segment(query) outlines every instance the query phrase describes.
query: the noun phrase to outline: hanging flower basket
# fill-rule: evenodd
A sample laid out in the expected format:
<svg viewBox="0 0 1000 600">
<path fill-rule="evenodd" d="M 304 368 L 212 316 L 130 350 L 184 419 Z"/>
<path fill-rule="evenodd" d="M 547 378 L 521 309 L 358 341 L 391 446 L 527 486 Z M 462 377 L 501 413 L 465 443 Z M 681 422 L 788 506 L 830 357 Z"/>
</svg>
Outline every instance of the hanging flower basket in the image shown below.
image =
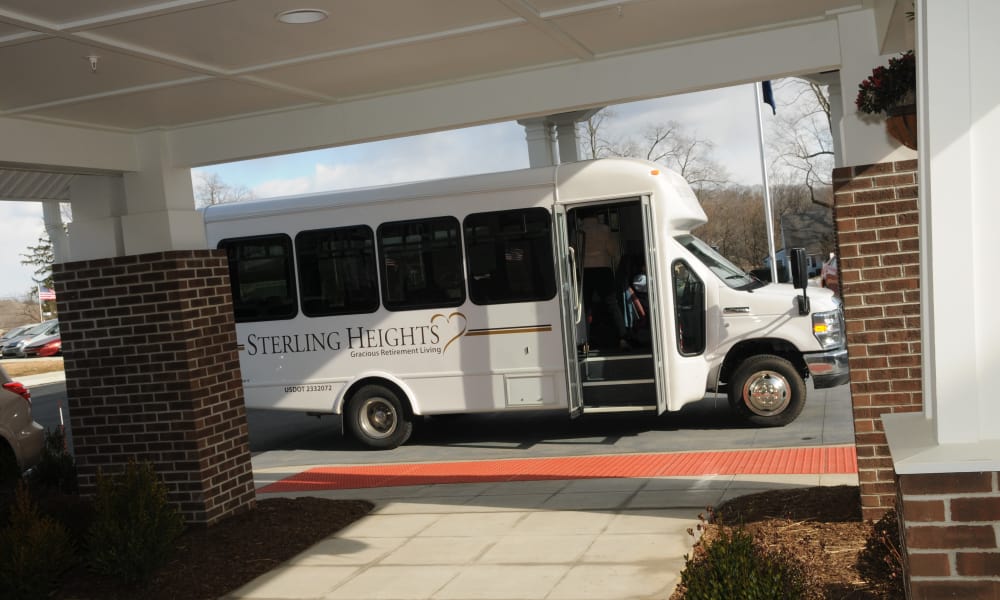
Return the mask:
<svg viewBox="0 0 1000 600">
<path fill-rule="evenodd" d="M 887 66 L 876 67 L 868 78 L 861 82 L 856 100 L 858 112 L 876 115 L 881 114 L 885 116 L 887 133 L 902 144 L 912 149 L 916 149 L 916 125 L 915 88 L 916 80 L 915 57 L 911 50 L 896 57 L 890 58 Z"/>
<path fill-rule="evenodd" d="M 888 134 L 903 145 L 913 150 L 917 150 L 917 129 L 916 106 L 912 104 L 898 107 L 887 112 L 886 125 L 886 129 Z"/>
</svg>

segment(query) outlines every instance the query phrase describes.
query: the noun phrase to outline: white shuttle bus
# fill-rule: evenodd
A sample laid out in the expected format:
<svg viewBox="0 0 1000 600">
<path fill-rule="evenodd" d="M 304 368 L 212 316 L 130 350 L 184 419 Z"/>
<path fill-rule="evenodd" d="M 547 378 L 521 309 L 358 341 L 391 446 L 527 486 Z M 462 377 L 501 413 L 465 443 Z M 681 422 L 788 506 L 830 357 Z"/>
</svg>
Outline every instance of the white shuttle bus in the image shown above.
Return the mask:
<svg viewBox="0 0 1000 600">
<path fill-rule="evenodd" d="M 848 376 L 841 306 L 829 290 L 811 287 L 807 303 L 790 284 L 766 284 L 749 276 L 690 232 L 707 219 L 691 189 L 680 176 L 650 162 L 608 159 L 511 172 L 212 206 L 203 212 L 209 245 L 227 251 L 246 406 L 342 416 L 345 428 L 370 448 L 393 448 L 408 440 L 415 416 L 561 409 L 574 416 L 588 412 L 642 410 L 660 414 L 703 399 L 708 391 L 727 392 L 732 408 L 758 426 L 778 426 L 796 419 L 806 400 L 806 378 L 818 389 L 846 383 Z M 604 265 L 591 259 L 604 250 Z"/>
</svg>

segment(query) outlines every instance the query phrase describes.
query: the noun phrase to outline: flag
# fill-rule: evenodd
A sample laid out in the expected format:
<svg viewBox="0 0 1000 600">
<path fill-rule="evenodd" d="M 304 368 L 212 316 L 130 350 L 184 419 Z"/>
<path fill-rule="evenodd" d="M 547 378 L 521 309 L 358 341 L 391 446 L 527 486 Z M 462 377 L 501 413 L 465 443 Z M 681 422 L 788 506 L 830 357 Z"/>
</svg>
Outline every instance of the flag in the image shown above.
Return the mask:
<svg viewBox="0 0 1000 600">
<path fill-rule="evenodd" d="M 770 105 L 772 109 L 772 114 L 776 114 L 776 105 L 770 80 L 762 81 L 762 92 L 763 102 Z"/>
<path fill-rule="evenodd" d="M 40 285 L 38 289 L 39 293 L 39 301 L 53 301 L 56 299 L 56 295 L 55 290 Z"/>
</svg>

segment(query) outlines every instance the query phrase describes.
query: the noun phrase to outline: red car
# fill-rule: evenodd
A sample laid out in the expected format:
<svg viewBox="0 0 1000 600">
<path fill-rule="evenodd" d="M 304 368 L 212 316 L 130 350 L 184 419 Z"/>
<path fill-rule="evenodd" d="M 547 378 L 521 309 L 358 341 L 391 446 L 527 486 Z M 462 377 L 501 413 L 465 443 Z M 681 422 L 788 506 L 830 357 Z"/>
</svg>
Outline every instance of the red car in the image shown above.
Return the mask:
<svg viewBox="0 0 1000 600">
<path fill-rule="evenodd" d="M 820 283 L 822 287 L 829 288 L 836 294 L 840 294 L 839 280 L 838 261 L 836 257 L 831 255 L 830 259 L 823 264 L 820 275 Z"/>
<path fill-rule="evenodd" d="M 61 337 L 56 337 L 55 339 L 44 344 L 37 348 L 37 357 L 45 357 L 61 355 Z"/>
</svg>

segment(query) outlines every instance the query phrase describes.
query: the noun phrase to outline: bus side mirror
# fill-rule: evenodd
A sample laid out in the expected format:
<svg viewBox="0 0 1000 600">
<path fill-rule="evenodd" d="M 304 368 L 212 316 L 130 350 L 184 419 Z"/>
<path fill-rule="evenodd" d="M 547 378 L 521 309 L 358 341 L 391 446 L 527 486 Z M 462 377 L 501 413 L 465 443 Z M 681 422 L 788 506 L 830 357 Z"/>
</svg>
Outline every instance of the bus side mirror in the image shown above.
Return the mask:
<svg viewBox="0 0 1000 600">
<path fill-rule="evenodd" d="M 808 315 L 810 311 L 809 300 L 806 291 L 808 284 L 807 267 L 808 267 L 805 250 L 804 248 L 792 248 L 790 255 L 790 261 L 792 272 L 792 279 L 794 288 L 803 290 L 802 296 L 798 298 L 799 315 Z"/>
<path fill-rule="evenodd" d="M 795 289 L 805 289 L 808 284 L 807 270 L 808 266 L 804 248 L 793 248 L 790 255 L 792 283 Z"/>
</svg>

